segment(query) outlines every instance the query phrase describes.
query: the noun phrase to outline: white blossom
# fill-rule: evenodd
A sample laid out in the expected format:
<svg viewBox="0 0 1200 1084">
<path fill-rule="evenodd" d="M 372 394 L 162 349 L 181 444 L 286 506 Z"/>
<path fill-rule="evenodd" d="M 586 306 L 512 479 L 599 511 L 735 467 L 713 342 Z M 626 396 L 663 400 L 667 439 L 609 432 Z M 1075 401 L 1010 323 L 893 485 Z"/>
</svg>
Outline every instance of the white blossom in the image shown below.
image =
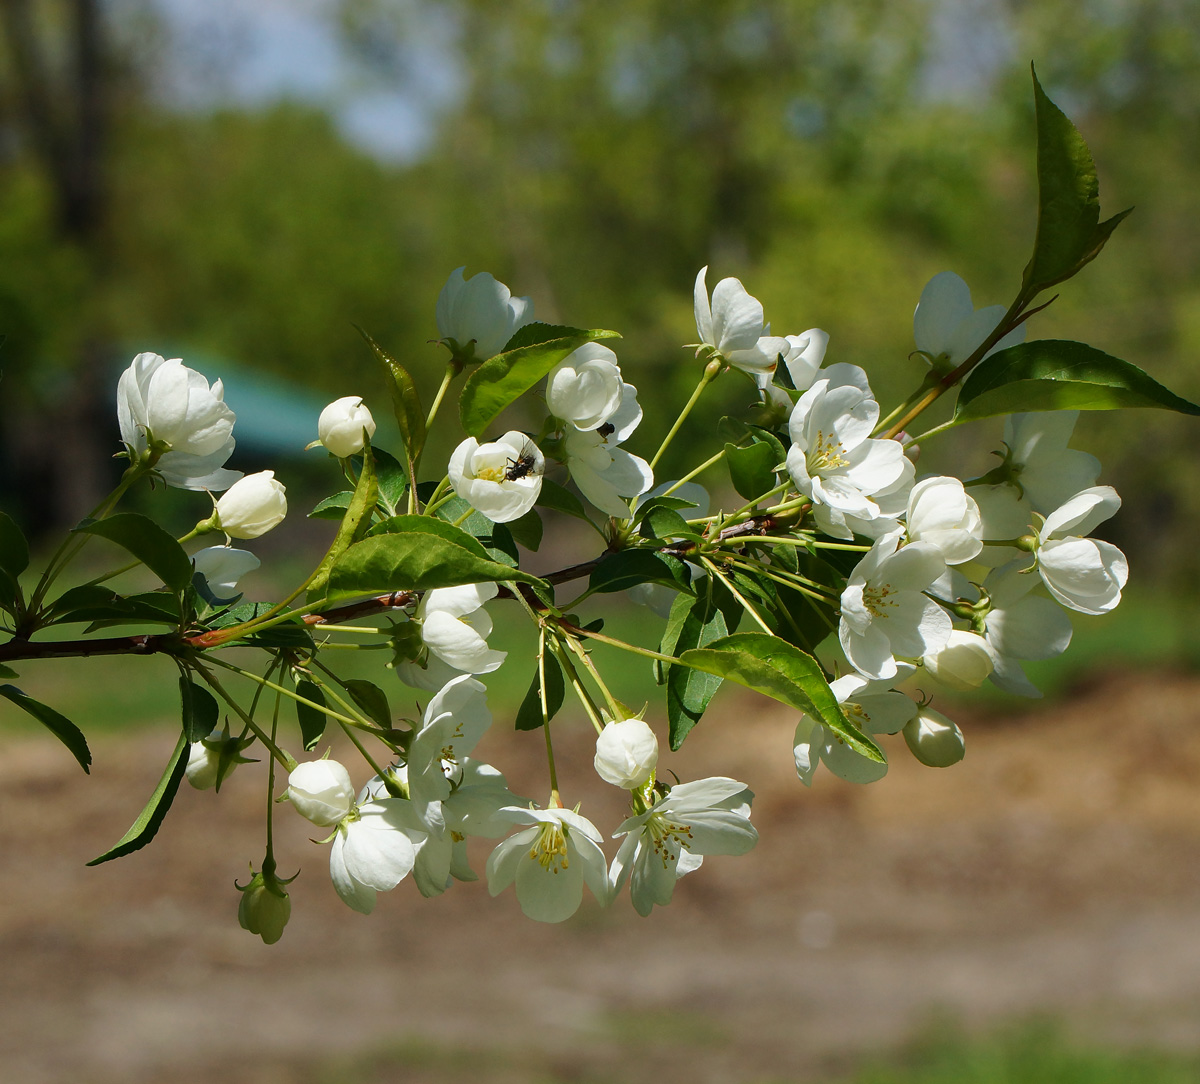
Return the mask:
<svg viewBox="0 0 1200 1084">
<path fill-rule="evenodd" d="M 903 729 L 905 740 L 914 756 L 923 764 L 933 767 L 947 767 L 962 760 L 965 753 L 964 737 L 956 724 L 941 713 L 924 705 Z"/>
<path fill-rule="evenodd" d="M 727 777 L 714 777 L 676 785 L 645 812 L 625 820 L 613 836 L 624 837 L 609 873 L 614 897 L 628 878 L 635 910 L 646 917 L 655 905 L 664 906 L 670 902 L 677 879 L 699 867 L 704 855 L 738 855 L 747 853 L 757 842 L 757 832 L 749 820 L 753 794 L 744 784 Z"/>
<path fill-rule="evenodd" d="M 486 870 L 490 895 L 495 896 L 515 882 L 516 894 L 523 912 L 537 921 L 560 922 L 571 916 L 580 906 L 585 882 L 599 902 L 606 905 L 611 895 L 606 861 L 600 845 L 602 836 L 592 823 L 575 811 L 561 808 L 546 809 L 507 807 L 499 815 L 524 828 L 500 843 L 489 857 Z"/>
<path fill-rule="evenodd" d="M 865 373 L 856 366 L 840 364 L 829 367 L 798 400 L 788 422 L 792 443 L 786 458 L 787 469 L 798 489 L 817 505 L 826 505 L 835 512 L 869 521 L 879 517 L 880 509 L 872 497 L 887 490 L 903 477 L 907 460 L 898 441 L 871 438 L 870 434 L 879 416 L 879 408 L 869 388 Z"/>
<path fill-rule="evenodd" d="M 918 542 L 899 547 L 901 531 L 896 531 L 877 540 L 852 573 L 841 597 L 840 643 L 850 663 L 867 678 L 892 679 L 898 672 L 895 656 L 917 659 L 937 649 L 947 641 L 953 625 L 949 616 L 938 604 L 923 594 L 947 569 L 939 551 L 928 543 Z"/>
<path fill-rule="evenodd" d="M 373 437 L 376 430 L 376 424 L 370 411 L 359 396 L 346 396 L 333 401 L 322 410 L 318 420 L 318 440 L 330 453 L 339 458 L 345 458 L 362 451 L 364 446 L 364 430 L 368 438 Z"/>
<path fill-rule="evenodd" d="M 828 333 L 817 327 L 806 331 L 799 335 L 789 335 L 784 338 L 788 348 L 782 352 L 782 358 L 796 390 L 802 392 L 808 389 L 816 378 L 824 360 L 829 338 Z"/>
<path fill-rule="evenodd" d="M 216 599 L 226 600 L 237 596 L 237 584 L 243 576 L 260 567 L 260 559 L 249 551 L 226 546 L 215 546 L 202 549 L 191 556 L 195 572 L 203 576 L 209 590 Z"/>
<path fill-rule="evenodd" d="M 968 359 L 996 327 L 1005 314 L 1004 306 L 992 306 L 976 311 L 973 306 L 969 286 L 954 272 L 943 272 L 934 276 L 924 288 L 914 314 L 914 333 L 917 349 L 927 356 L 938 371 L 949 372 Z M 996 343 L 985 356 L 1024 341 L 1026 326 L 1022 323 Z"/>
<path fill-rule="evenodd" d="M 907 535 L 910 541 L 926 541 L 940 551 L 947 565 L 961 564 L 976 557 L 983 548 L 982 535 L 982 518 L 977 504 L 966 491 L 960 479 L 940 476 L 923 479 L 914 486 L 909 497 L 906 519 Z"/>
<path fill-rule="evenodd" d="M 579 347 L 551 371 L 547 380 L 547 405 L 554 416 L 563 419 L 582 431 L 595 430 L 611 419 L 621 405 L 623 381 L 615 353 L 603 344 L 592 342 Z"/>
<path fill-rule="evenodd" d="M 1094 486 L 1101 469 L 1100 461 L 1088 453 L 1067 447 L 1079 414 L 1078 410 L 1013 414 L 1005 420 L 1004 442 L 1007 449 L 1005 464 L 999 469 L 1027 500 L 1034 511 L 1044 515 L 1058 508 L 1075 494 Z"/>
<path fill-rule="evenodd" d="M 857 674 L 847 674 L 830 683 L 830 688 L 848 719 L 867 735 L 893 734 L 901 730 L 916 712 L 917 704 L 908 696 L 892 689 L 892 685 L 910 675 L 915 667 L 903 663 L 895 677 L 880 681 L 867 679 Z M 873 761 L 852 748 L 835 732 L 806 713 L 799 718 L 793 741 L 793 754 L 798 777 L 809 786 L 820 762 L 838 777 L 853 783 L 869 783 L 881 778 L 887 773 L 887 764 Z"/>
<path fill-rule="evenodd" d="M 569 424 L 564 428 L 563 444 L 564 458 L 572 479 L 589 502 L 608 515 L 627 520 L 631 514 L 628 500 L 645 492 L 653 486 L 653 473 L 647 462 L 618 446 L 631 435 L 641 421 L 642 411 L 637 402 L 635 387 L 622 383 L 621 402 L 617 410 L 605 424 L 594 430 L 583 431 Z"/>
<path fill-rule="evenodd" d="M 1069 617 L 1053 599 L 1045 596 L 1039 579 L 1027 573 L 1028 559 L 1019 559 L 990 573 L 984 583 L 990 605 L 983 619 L 983 633 L 991 651 L 994 668 L 989 680 L 1008 693 L 1036 698 L 1042 695 L 1025 674 L 1020 661 L 1049 659 L 1062 654 L 1070 644 L 1073 629 Z"/>
<path fill-rule="evenodd" d="M 183 365 L 180 359 L 167 360 L 156 354 L 147 352 L 138 354 L 118 382 L 118 418 L 121 437 L 135 458 L 148 452 L 151 440 L 168 446 L 154 467 L 170 486 L 192 490 L 224 491 L 241 476 L 239 472 L 222 469 L 235 447 L 232 431 L 235 415 L 224 402 L 222 381 L 216 380 L 211 386 L 201 374 Z"/>
<path fill-rule="evenodd" d="M 509 431 L 495 441 L 480 445 L 475 438 L 468 438 L 458 445 L 450 457 L 448 472 L 455 493 L 496 523 L 507 523 L 519 518 L 532 508 L 540 493 L 545 465 L 541 450 L 524 434 L 518 431 Z"/>
<path fill-rule="evenodd" d="M 354 803 L 355 793 L 348 771 L 341 763 L 327 758 L 302 763 L 290 772 L 287 793 L 289 801 L 298 813 L 318 826 L 331 826 L 337 824 L 348 815 Z"/>
<path fill-rule="evenodd" d="M 486 688 L 471 676 L 465 674 L 455 678 L 431 699 L 425 710 L 421 726 L 411 739 L 408 754 L 408 783 L 413 801 L 419 804 L 448 799 L 452 788 L 446 773 L 470 753 L 491 724 L 492 717 L 486 703 Z"/>
<path fill-rule="evenodd" d="M 1100 523 L 1111 517 L 1120 507 L 1121 499 L 1112 487 L 1098 485 L 1077 494 L 1047 517 L 1038 536 L 1035 552 L 1037 570 L 1050 594 L 1066 607 L 1085 613 L 1096 614 L 1108 612 L 1117 606 L 1128 577 L 1128 567 L 1124 554 L 1115 546 L 1104 541 L 1083 537 Z"/>
<path fill-rule="evenodd" d="M 513 297 L 508 288 L 485 271 L 465 280 L 461 266 L 451 273 L 437 300 L 436 319 L 440 338 L 453 341 L 456 355 L 465 360 L 484 361 L 501 352 L 508 341 L 518 329 L 534 320 L 533 303 L 528 297 Z"/>
<path fill-rule="evenodd" d="M 286 488 L 274 478 L 274 471 L 267 470 L 243 477 L 235 483 L 216 502 L 215 514 L 217 527 L 231 538 L 246 539 L 256 538 L 275 528 L 287 515 Z"/>
<path fill-rule="evenodd" d="M 612 785 L 626 789 L 635 789 L 644 785 L 654 774 L 659 752 L 657 740 L 653 730 L 641 718 L 609 721 L 597 737 L 594 767 L 600 777 Z"/>
<path fill-rule="evenodd" d="M 360 913 L 369 914 L 374 907 L 377 892 L 391 890 L 412 871 L 416 862 L 418 848 L 425 840 L 426 834 L 409 801 L 398 798 L 381 798 L 358 803 L 337 825 L 330 854 L 330 874 L 335 889 L 343 902 Z"/>
<path fill-rule="evenodd" d="M 431 691 L 439 690 L 453 678 L 465 673 L 478 674 L 494 672 L 504 661 L 508 652 L 488 648 L 487 637 L 492 629 L 492 620 L 483 606 L 497 596 L 498 586 L 491 582 L 428 590 L 424 595 L 413 618 L 422 642 L 430 657 L 397 663 L 394 668 L 401 680 L 408 684 Z"/>
<path fill-rule="evenodd" d="M 733 277 L 722 279 L 712 291 L 711 305 L 706 285 L 707 266 L 698 273 L 694 286 L 694 310 L 697 328 L 701 343 L 715 348 L 716 354 L 729 364 L 750 373 L 771 372 L 775 369 L 779 355 L 790 349 L 787 339 L 769 334 L 769 325 L 765 325 L 762 305 L 757 299 L 749 295 L 739 280 Z"/>
</svg>

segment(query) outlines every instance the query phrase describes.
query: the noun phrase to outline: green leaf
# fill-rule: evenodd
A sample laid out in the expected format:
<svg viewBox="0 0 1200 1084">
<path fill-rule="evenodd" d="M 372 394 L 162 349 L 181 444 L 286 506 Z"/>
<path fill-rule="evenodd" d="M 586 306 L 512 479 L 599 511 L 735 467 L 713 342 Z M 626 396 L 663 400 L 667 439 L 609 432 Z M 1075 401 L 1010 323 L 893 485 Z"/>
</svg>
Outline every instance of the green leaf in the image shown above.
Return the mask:
<svg viewBox="0 0 1200 1084">
<path fill-rule="evenodd" d="M 392 726 L 391 711 L 387 696 L 382 689 L 373 683 L 364 679 L 349 679 L 343 683 L 351 697 L 361 710 L 384 730 L 391 730 Z"/>
<path fill-rule="evenodd" d="M 0 664 L 0 677 L 10 679 L 15 679 L 19 677 L 19 674 L 13 669 L 4 664 Z"/>
<path fill-rule="evenodd" d="M 806 653 L 772 635 L 755 632 L 734 634 L 700 647 L 684 651 L 679 657 L 683 665 L 736 682 L 807 714 L 835 732 L 856 751 L 874 761 L 885 763 L 886 759 L 875 743 L 846 719 L 818 663 Z"/>
<path fill-rule="evenodd" d="M 353 491 L 347 490 L 332 495 L 319 502 L 308 515 L 308 518 L 313 518 L 333 520 L 342 520 L 354 495 Z"/>
<path fill-rule="evenodd" d="M 179 681 L 182 705 L 183 732 L 189 742 L 198 742 L 208 737 L 217 727 L 220 712 L 218 703 L 209 691 L 189 678 L 181 675 Z"/>
<path fill-rule="evenodd" d="M 643 549 L 627 549 L 605 555 L 592 572 L 589 581 L 589 591 L 596 593 L 616 592 L 647 583 L 658 583 L 682 591 L 691 591 L 691 578 L 683 562 L 676 558 Z"/>
<path fill-rule="evenodd" d="M 37 701 L 13 685 L 0 685 L 0 694 L 35 718 L 54 734 L 69 750 L 86 773 L 90 773 L 91 755 L 85 737 L 80 729 L 64 716 L 48 706 Z"/>
<path fill-rule="evenodd" d="M 193 570 L 191 560 L 175 538 L 147 517 L 136 513 L 119 513 L 100 520 L 85 521 L 75 528 L 76 532 L 105 538 L 124 548 L 157 575 L 169 589 L 178 594 L 190 584 Z"/>
<path fill-rule="evenodd" d="M 370 528 L 378 494 L 378 485 L 371 448 L 368 440 L 361 461 L 361 469 L 352 500 L 344 516 L 334 541 L 320 563 L 309 584 L 307 599 L 311 601 L 323 598 L 329 578 L 330 571 L 338 559 L 352 544 L 361 540 Z"/>
<path fill-rule="evenodd" d="M 1018 411 L 1083 410 L 1105 410 L 1132 407 L 1155 407 L 1192 415 L 1200 415 L 1200 406 L 1178 397 L 1135 366 L 1082 343 L 1062 340 L 1039 340 L 1010 347 L 983 360 L 966 378 L 959 395 L 953 419 L 956 423 Z"/>
<path fill-rule="evenodd" d="M 718 435 L 724 442 L 731 443 L 739 447 L 746 447 L 754 443 L 765 443 L 771 447 L 775 455 L 774 464 L 782 463 L 786 458 L 786 449 L 776 434 L 762 427 L 748 424 L 731 416 L 723 416 L 718 423 Z"/>
<path fill-rule="evenodd" d="M 173 753 L 152 795 L 139 815 L 118 843 L 103 854 L 87 863 L 91 867 L 140 850 L 154 838 L 174 799 L 185 772 L 188 760 L 189 748 L 185 735 L 181 733 Z"/>
<path fill-rule="evenodd" d="M 451 525 L 428 516 L 394 517 L 392 523 L 404 521 L 403 532 L 370 537 L 350 547 L 334 565 L 330 575 L 327 598 L 332 601 L 358 596 L 406 590 L 420 590 L 474 583 L 518 581 L 541 587 L 546 585 L 534 576 L 489 559 L 479 541 Z"/>
<path fill-rule="evenodd" d="M 296 711 L 302 737 L 303 747 L 307 752 L 313 750 L 322 738 L 328 721 L 328 715 L 306 704 L 296 701 Z M 327 702 L 323 691 L 320 686 L 308 679 L 303 679 L 297 682 L 296 694 L 324 707 Z"/>
<path fill-rule="evenodd" d="M 1025 289 L 1042 290 L 1072 276 L 1097 255 L 1129 209 L 1100 224 L 1099 186 L 1095 164 L 1084 140 L 1073 124 L 1045 94 L 1034 71 L 1033 75 L 1037 133 L 1037 170 L 1039 190 L 1038 220 L 1033 254 L 1024 272 L 1023 285 Z"/>
<path fill-rule="evenodd" d="M 541 685 L 539 671 L 535 668 L 531 684 L 517 712 L 515 729 L 525 731 L 534 730 L 542 726 L 544 721 L 541 700 Z M 544 658 L 545 680 L 547 699 L 547 713 L 545 718 L 552 719 L 562 707 L 565 695 L 565 685 L 563 673 L 557 659 L 547 650 Z"/>
<path fill-rule="evenodd" d="M 0 512 L 0 569 L 9 574 L 15 580 L 29 566 L 29 548 L 24 536 L 16 522 L 5 513 Z"/>
<path fill-rule="evenodd" d="M 362 328 L 358 328 L 360 333 L 391 378 L 389 382 L 395 415 L 408 456 L 413 460 L 418 458 L 426 440 L 425 413 L 411 375 Z"/>
<path fill-rule="evenodd" d="M 700 532 L 694 527 L 690 525 L 677 509 L 681 503 L 683 507 L 696 507 L 689 502 L 679 502 L 670 497 L 656 497 L 637 509 L 636 517 L 639 522 L 639 534 L 646 539 L 666 540 L 676 538 L 695 540 L 701 537 Z"/>
<path fill-rule="evenodd" d="M 378 483 L 378 493 L 379 503 L 387 515 L 394 515 L 402 509 L 407 487 L 407 476 L 404 466 L 391 454 L 381 449 L 372 447 L 372 454 L 375 461 L 375 470 Z"/>
<path fill-rule="evenodd" d="M 314 646 L 311 629 L 299 618 L 288 621 L 273 625 L 259 631 L 254 631 L 242 638 L 242 642 L 248 645 L 266 648 L 284 648 L 296 650 L 311 650 Z"/>
<path fill-rule="evenodd" d="M 536 502 L 536 506 L 544 507 L 590 522 L 590 519 L 582 503 L 576 495 L 560 484 L 549 479 L 543 478 L 542 486 Z"/>
<path fill-rule="evenodd" d="M 479 438 L 507 406 L 533 387 L 574 350 L 590 341 L 619 337 L 615 332 L 598 330 L 588 331 L 571 328 L 554 328 L 560 337 L 510 349 L 486 361 L 471 373 L 464 386 L 460 400 L 460 416 L 464 428 L 470 436 Z M 520 330 L 513 340 L 520 341 Z"/>
<path fill-rule="evenodd" d="M 783 461 L 768 442 L 755 442 L 746 447 L 738 447 L 731 443 L 725 443 L 726 459 L 733 485 L 738 494 L 747 500 L 753 500 L 768 492 L 778 484 L 774 469 Z"/>
<path fill-rule="evenodd" d="M 543 525 L 541 517 L 532 509 L 522 516 L 501 526 L 506 526 L 514 541 L 529 550 L 535 552 L 539 549 L 543 535 Z"/>
<path fill-rule="evenodd" d="M 549 324 L 538 320 L 520 327 L 510 338 L 501 351 L 502 354 L 521 348 L 539 345 L 574 335 L 587 334 L 583 330 L 569 326 Z"/>
<path fill-rule="evenodd" d="M 90 623 L 86 632 L 90 633 L 96 630 L 120 625 L 158 623 L 177 626 L 181 618 L 179 602 L 175 596 L 159 591 L 125 597 L 114 596 L 110 603 L 97 605 L 91 608 L 80 607 L 58 619 L 55 623 L 86 621 Z"/>
<path fill-rule="evenodd" d="M 700 720 L 723 681 L 721 677 L 675 664 L 666 667 L 666 696 L 671 750 L 678 750 L 689 733 Z M 699 648 L 726 637 L 729 632 L 724 613 L 709 596 L 698 598 L 682 617 L 670 653 L 683 652 Z M 676 613 L 673 605 L 672 616 Z"/>
</svg>

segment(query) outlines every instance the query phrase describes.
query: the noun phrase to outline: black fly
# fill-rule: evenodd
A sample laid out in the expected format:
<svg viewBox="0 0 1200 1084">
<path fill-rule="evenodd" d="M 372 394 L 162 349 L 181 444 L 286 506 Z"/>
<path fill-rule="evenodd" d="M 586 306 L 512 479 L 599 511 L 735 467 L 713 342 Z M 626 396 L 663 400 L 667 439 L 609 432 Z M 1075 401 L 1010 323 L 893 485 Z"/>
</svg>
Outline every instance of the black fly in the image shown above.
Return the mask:
<svg viewBox="0 0 1200 1084">
<path fill-rule="evenodd" d="M 503 478 L 507 481 L 514 481 L 526 477 L 532 473 L 537 464 L 535 453 L 536 448 L 531 442 L 527 441 L 517 457 L 508 459 Z"/>
</svg>

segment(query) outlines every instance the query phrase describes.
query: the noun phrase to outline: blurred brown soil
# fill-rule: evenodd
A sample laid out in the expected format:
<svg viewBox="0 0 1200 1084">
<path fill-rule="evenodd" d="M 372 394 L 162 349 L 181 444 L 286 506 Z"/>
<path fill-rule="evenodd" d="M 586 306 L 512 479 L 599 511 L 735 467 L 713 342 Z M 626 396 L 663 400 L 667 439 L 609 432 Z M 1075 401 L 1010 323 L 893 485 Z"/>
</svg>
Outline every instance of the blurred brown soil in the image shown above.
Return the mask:
<svg viewBox="0 0 1200 1084">
<path fill-rule="evenodd" d="M 93 869 L 83 864 L 119 838 L 152 788 L 174 741 L 168 729 L 96 741 L 94 776 L 83 780 L 62 748 L 49 741 L 8 739 L 0 748 L 0 977 L 0 1080 L 25 1084 L 224 1081 L 233 1084 L 356 1081 L 607 1081 L 631 1077 L 698 1082 L 811 1080 L 902 1042 L 939 1012 L 977 1028 L 1033 1012 L 1053 1013 L 1089 1039 L 1200 1046 L 1200 677 L 1163 674 L 1109 675 L 1062 705 L 973 718 L 962 712 L 968 759 L 950 770 L 923 769 L 894 739 L 889 777 L 867 788 L 844 784 L 822 771 L 811 791 L 799 785 L 790 762 L 791 714 L 726 691 L 680 754 L 664 759 L 682 778 L 731 773 L 753 786 L 760 845 L 746 858 L 715 858 L 679 884 L 673 905 L 642 920 L 623 897 L 607 912 L 588 901 L 575 919 L 553 928 L 524 920 L 511 891 L 492 901 L 481 881 L 428 901 L 404 883 L 365 918 L 344 908 L 330 887 L 325 853 L 286 806 L 278 808 L 278 846 L 283 872 L 303 871 L 292 887 L 293 918 L 281 943 L 269 948 L 237 926 L 235 881 L 261 860 L 262 778 L 260 767 L 242 768 L 218 795 L 184 789 L 156 841 L 142 853 Z M 590 769 L 590 741 L 581 728 L 559 727 L 557 751 L 567 796 L 609 831 L 622 814 Z M 496 733 L 480 752 L 507 770 L 514 791 L 544 798 L 536 737 Z"/>
</svg>

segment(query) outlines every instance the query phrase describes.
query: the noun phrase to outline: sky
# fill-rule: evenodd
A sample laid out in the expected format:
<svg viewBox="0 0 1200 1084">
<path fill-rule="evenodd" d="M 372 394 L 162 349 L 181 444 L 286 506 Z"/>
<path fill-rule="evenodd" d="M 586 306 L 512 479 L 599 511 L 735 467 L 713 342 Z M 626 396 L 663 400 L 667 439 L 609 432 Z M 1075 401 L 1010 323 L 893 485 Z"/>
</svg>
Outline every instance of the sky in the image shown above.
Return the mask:
<svg viewBox="0 0 1200 1084">
<path fill-rule="evenodd" d="M 163 38 L 157 73 L 158 92 L 181 109 L 206 109 L 222 105 L 254 107 L 290 97 L 329 109 L 348 141 L 386 161 L 403 164 L 420 158 L 433 142 L 439 117 L 457 103 L 466 84 L 456 48 L 455 28 L 450 17 L 436 18 L 439 7 L 417 0 L 389 0 L 388 7 L 401 21 L 405 31 L 366 35 L 367 51 L 356 54 L 336 21 L 337 4 L 330 0 L 114 0 L 112 9 L 128 20 L 148 8 L 158 17 Z M 923 90 L 929 99 L 985 98 L 1000 70 L 1011 62 L 1013 46 L 998 0 L 931 0 L 929 51 Z"/>
</svg>

